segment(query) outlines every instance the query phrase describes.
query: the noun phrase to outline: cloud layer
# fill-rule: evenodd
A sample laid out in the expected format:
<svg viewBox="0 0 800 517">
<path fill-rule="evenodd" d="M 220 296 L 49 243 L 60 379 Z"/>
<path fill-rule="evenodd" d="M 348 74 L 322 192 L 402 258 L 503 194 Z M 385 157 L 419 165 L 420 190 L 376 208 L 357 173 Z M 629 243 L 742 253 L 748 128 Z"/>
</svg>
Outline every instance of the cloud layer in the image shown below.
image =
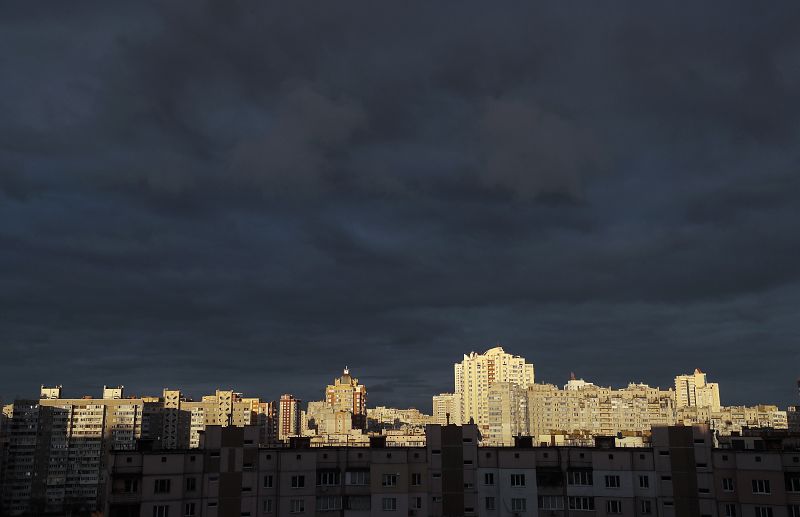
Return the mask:
<svg viewBox="0 0 800 517">
<path fill-rule="evenodd" d="M 700 367 L 722 384 L 723 403 L 795 402 L 800 268 L 800 193 L 798 123 L 800 119 L 800 5 L 784 1 L 757 8 L 745 3 L 664 5 L 516 5 L 499 8 L 477 2 L 376 5 L 367 2 L 236 5 L 213 2 L 12 6 L 0 21 L 0 143 L 0 345 L 7 368 L 0 380 L 2 398 L 33 394 L 38 383 L 62 383 L 73 395 L 118 382 L 144 393 L 175 385 L 195 395 L 226 386 L 271 399 L 289 390 L 307 399 L 320 398 L 325 384 L 346 364 L 375 392 L 371 402 L 428 407 L 430 394 L 452 388 L 452 364 L 464 353 L 499 343 L 536 363 L 538 380 L 561 383 L 571 371 L 595 382 L 618 385 L 633 380 L 668 386 L 674 375 Z"/>
</svg>

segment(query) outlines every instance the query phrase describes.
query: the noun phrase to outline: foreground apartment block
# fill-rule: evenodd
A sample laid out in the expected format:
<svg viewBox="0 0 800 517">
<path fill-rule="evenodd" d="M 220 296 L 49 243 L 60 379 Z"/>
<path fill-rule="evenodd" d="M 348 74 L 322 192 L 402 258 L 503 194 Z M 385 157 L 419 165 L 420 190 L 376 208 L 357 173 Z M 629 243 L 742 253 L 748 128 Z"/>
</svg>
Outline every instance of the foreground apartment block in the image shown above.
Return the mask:
<svg viewBox="0 0 800 517">
<path fill-rule="evenodd" d="M 297 438 L 288 447 L 259 448 L 256 441 L 257 432 L 249 428 L 210 428 L 205 434 L 202 450 L 158 452 L 116 452 L 109 466 L 110 477 L 105 512 L 109 517 L 280 516 L 325 515 L 350 516 L 386 515 L 451 516 L 608 516 L 711 517 L 750 516 L 793 517 L 800 514 L 800 439 L 794 437 L 733 437 L 715 447 L 713 434 L 707 426 L 683 427 L 659 427 L 653 430 L 652 447 L 615 447 L 613 438 L 599 438 L 594 447 L 534 447 L 530 438 L 520 438 L 514 447 L 479 447 L 477 425 L 429 425 L 425 447 L 387 447 L 384 441 L 374 438 L 369 447 L 309 447 L 307 439 Z"/>
<path fill-rule="evenodd" d="M 106 488 L 109 457 L 115 451 L 131 451 L 146 448 L 157 450 L 185 450 L 200 445 L 200 437 L 207 426 L 249 426 L 257 432 L 256 440 L 260 443 L 274 442 L 275 424 L 273 404 L 245 398 L 232 391 L 219 391 L 198 401 L 187 400 L 176 390 L 164 390 L 163 397 L 125 397 L 123 387 L 103 387 L 102 398 L 62 398 L 61 387 L 41 387 L 40 399 L 20 400 L 3 407 L 0 423 L 0 515 L 44 515 L 85 514 L 102 508 Z"/>
</svg>

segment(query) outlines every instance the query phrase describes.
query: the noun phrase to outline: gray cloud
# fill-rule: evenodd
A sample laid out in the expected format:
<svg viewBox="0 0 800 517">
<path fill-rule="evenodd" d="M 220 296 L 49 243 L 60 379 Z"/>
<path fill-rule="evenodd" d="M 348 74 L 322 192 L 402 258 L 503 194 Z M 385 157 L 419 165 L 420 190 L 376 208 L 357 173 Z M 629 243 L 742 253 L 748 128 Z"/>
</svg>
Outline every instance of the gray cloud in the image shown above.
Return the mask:
<svg viewBox="0 0 800 517">
<path fill-rule="evenodd" d="M 214 1 L 179 4 L 13 6 L 0 18 L 0 67 L 11 72 L 0 84 L 0 346 L 9 369 L 0 379 L 0 396 L 30 395 L 39 382 L 61 382 L 75 394 L 118 381 L 141 393 L 175 385 L 196 394 L 226 385 L 271 399 L 288 390 L 313 399 L 345 363 L 377 390 L 371 402 L 427 407 L 430 394 L 451 388 L 452 364 L 462 353 L 500 343 L 536 362 L 539 380 L 561 382 L 571 371 L 606 384 L 640 380 L 664 386 L 678 373 L 701 367 L 722 383 L 725 402 L 792 402 L 798 295 L 798 157 L 799 7 L 784 1 L 756 10 L 745 4 L 648 6 L 632 3 L 610 6 L 520 5 L 498 9 L 475 3 L 380 6 L 368 3 L 232 5 Z"/>
</svg>

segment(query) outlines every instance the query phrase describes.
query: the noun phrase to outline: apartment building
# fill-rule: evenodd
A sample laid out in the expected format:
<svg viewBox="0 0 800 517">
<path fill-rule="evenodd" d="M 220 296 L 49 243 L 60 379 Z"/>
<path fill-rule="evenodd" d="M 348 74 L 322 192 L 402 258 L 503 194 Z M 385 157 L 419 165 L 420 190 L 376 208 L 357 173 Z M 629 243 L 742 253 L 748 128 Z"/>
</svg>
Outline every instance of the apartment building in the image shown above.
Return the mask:
<svg viewBox="0 0 800 517">
<path fill-rule="evenodd" d="M 114 455 L 106 508 L 108 517 L 151 516 L 278 516 L 327 515 L 360 516 L 372 515 L 485 516 L 618 516 L 643 517 L 796 516 L 800 499 L 800 436 L 792 439 L 735 438 L 714 448 L 714 435 L 707 426 L 654 428 L 652 447 L 615 447 L 613 438 L 599 438 L 593 447 L 534 447 L 530 438 L 519 438 L 514 447 L 478 447 L 478 426 L 428 426 L 426 447 L 389 447 L 381 440 L 373 440 L 369 447 L 308 447 L 308 439 L 295 439 L 289 448 L 258 448 L 250 428 L 209 428 L 202 451 L 120 452 Z"/>
<path fill-rule="evenodd" d="M 2 509 L 10 515 L 29 513 L 57 513 L 68 509 L 90 511 L 97 507 L 105 478 L 105 462 L 111 450 L 133 450 L 142 436 L 142 424 L 144 403 L 142 399 L 122 399 L 122 388 L 104 388 L 104 393 L 115 398 L 103 399 L 61 399 L 61 387 L 42 388 L 41 399 L 16 401 L 11 408 L 11 419 L 8 428 L 8 451 L 3 473 Z"/>
<path fill-rule="evenodd" d="M 367 390 L 365 386 L 360 384 L 358 380 L 351 375 L 349 368 L 345 367 L 342 376 L 335 378 L 334 384 L 326 386 L 325 399 L 329 407 L 337 411 L 351 412 L 352 418 L 352 429 L 366 429 L 367 421 L 367 411 L 366 404 Z"/>
<path fill-rule="evenodd" d="M 549 384 L 537 384 L 529 387 L 527 391 L 527 405 L 530 434 L 535 437 L 542 435 L 548 436 L 556 432 L 584 432 L 590 435 L 608 436 L 623 432 L 649 432 L 652 426 L 672 426 L 676 422 L 674 395 L 673 390 L 663 390 L 645 385 L 632 383 L 622 389 L 613 389 L 609 387 L 599 387 L 585 381 L 572 379 L 561 389 Z"/>
<path fill-rule="evenodd" d="M 301 425 L 301 401 L 290 394 L 283 394 L 279 400 L 278 411 L 278 440 L 286 442 L 291 437 L 302 435 L 302 430 L 304 426 Z"/>
<path fill-rule="evenodd" d="M 753 407 L 737 406 L 721 407 L 716 411 L 709 407 L 682 407 L 677 410 L 676 421 L 685 425 L 691 425 L 699 423 L 708 423 L 713 430 L 724 436 L 739 433 L 748 428 L 769 428 L 781 430 L 789 429 L 788 412 L 780 409 L 773 405 L 758 405 Z"/>
<path fill-rule="evenodd" d="M 432 397 L 432 413 L 433 423 L 441 425 L 447 425 L 451 423 L 461 423 L 462 421 L 460 413 L 461 409 L 461 401 L 459 395 L 451 393 L 442 393 Z"/>
<path fill-rule="evenodd" d="M 469 423 L 471 419 L 478 426 L 482 433 L 488 432 L 489 422 L 489 389 L 497 382 L 504 382 L 518 385 L 524 389 L 534 384 L 534 366 L 521 357 L 506 353 L 503 348 L 498 346 L 487 351 L 483 354 L 472 353 L 463 356 L 463 361 L 454 364 L 455 393 L 460 400 L 460 423 Z"/>
<path fill-rule="evenodd" d="M 693 373 L 676 376 L 675 381 L 676 404 L 677 408 L 690 407 L 709 408 L 713 411 L 719 411 L 721 406 L 720 399 L 719 385 L 716 383 L 708 383 L 706 374 L 698 369 L 695 369 Z"/>
<path fill-rule="evenodd" d="M 514 436 L 529 436 L 529 422 L 527 406 L 527 390 L 517 384 L 506 382 L 496 382 L 489 388 L 488 397 L 488 430 L 482 442 L 486 445 L 499 445 L 510 446 L 514 444 Z"/>
<path fill-rule="evenodd" d="M 5 432 L 0 432 L 0 487 L 0 515 L 57 514 L 72 511 L 90 512 L 98 508 L 105 489 L 107 461 L 112 451 L 133 450 L 142 447 L 183 450 L 200 445 L 199 439 L 207 425 L 253 426 L 259 430 L 258 443 L 274 442 L 275 421 L 272 404 L 245 398 L 231 391 L 221 391 L 198 402 L 186 400 L 178 390 L 165 389 L 162 397 L 126 398 L 123 386 L 103 386 L 102 397 L 62 398 L 62 386 L 47 387 L 42 385 L 39 399 L 16 401 L 13 405 L 4 406 Z"/>
</svg>

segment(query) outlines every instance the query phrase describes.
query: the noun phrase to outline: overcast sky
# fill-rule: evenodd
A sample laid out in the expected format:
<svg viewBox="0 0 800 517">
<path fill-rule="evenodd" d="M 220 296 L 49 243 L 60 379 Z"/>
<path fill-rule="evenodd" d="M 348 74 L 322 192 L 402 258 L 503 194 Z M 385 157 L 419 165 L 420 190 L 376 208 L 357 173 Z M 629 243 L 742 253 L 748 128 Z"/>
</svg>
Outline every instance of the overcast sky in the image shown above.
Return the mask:
<svg viewBox="0 0 800 517">
<path fill-rule="evenodd" d="M 315 400 L 346 364 L 368 387 L 369 403 L 430 409 L 430 395 L 453 389 L 453 364 L 466 353 L 500 345 L 536 364 L 536 381 L 563 384 L 571 372 L 599 384 L 621 386 L 635 380 L 668 388 L 676 375 L 700 368 L 721 385 L 722 403 L 798 403 L 795 384 L 800 369 L 800 2 L 677 2 L 493 3 L 481 2 L 141 2 L 112 6 L 110 2 L 4 3 L 0 14 L 0 397 L 37 396 L 39 384 L 63 384 L 68 395 L 99 394 L 103 384 L 125 384 L 130 393 L 155 394 L 167 385 L 197 396 L 221 387 L 272 400 L 287 392 Z"/>
</svg>

